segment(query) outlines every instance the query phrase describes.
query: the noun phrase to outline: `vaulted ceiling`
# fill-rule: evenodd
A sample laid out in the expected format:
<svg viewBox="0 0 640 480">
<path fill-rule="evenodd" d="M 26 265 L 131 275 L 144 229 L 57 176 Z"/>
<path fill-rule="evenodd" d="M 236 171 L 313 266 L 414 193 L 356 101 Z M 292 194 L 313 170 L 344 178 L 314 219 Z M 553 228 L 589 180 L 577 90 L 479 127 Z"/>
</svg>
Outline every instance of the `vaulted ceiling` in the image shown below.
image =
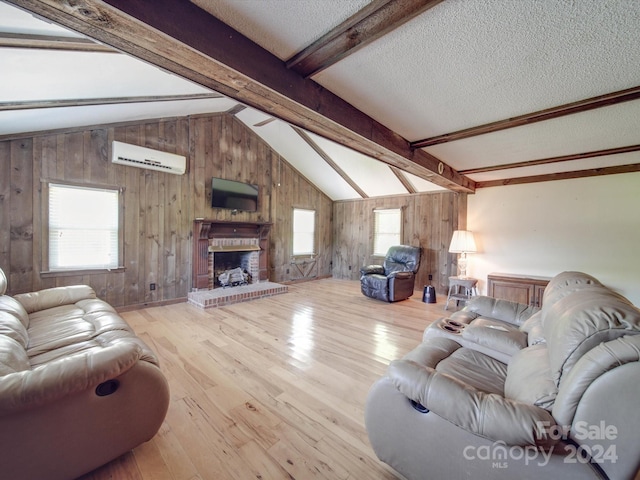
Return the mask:
<svg viewBox="0 0 640 480">
<path fill-rule="evenodd" d="M 467 192 L 483 187 L 640 171 L 640 2 L 629 0 L 568 2 L 559 0 L 319 0 L 212 0 L 98 1 L 10 0 L 0 5 L 0 139 L 40 131 L 214 112 L 231 112 L 279 152 L 282 157 L 335 200 L 445 189 Z M 47 23 L 26 13 L 33 12 L 56 23 Z"/>
</svg>

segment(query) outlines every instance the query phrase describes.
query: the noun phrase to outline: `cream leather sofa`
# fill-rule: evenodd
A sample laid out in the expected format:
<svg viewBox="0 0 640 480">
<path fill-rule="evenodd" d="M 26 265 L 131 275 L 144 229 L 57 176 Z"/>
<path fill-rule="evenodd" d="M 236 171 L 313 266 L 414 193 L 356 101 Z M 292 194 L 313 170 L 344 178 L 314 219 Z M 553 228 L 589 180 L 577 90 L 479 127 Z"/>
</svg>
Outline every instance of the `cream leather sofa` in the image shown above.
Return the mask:
<svg viewBox="0 0 640 480">
<path fill-rule="evenodd" d="M 95 292 L 88 285 L 54 288 L 12 297 L 5 294 L 7 285 L 4 273 L 0 269 L 0 477 L 13 480 L 24 479 L 73 479 L 117 457 L 154 436 L 164 420 L 169 401 L 168 383 L 160 370 L 156 356 L 134 333 L 110 305 L 96 298 Z"/>
<path fill-rule="evenodd" d="M 378 457 L 409 479 L 513 479 L 561 478 L 565 479 L 633 479 L 640 471 L 640 311 L 626 299 L 607 288 L 591 276 L 577 272 L 565 272 L 552 279 L 544 293 L 542 310 L 486 297 L 473 298 L 463 310 L 433 324 L 425 330 L 422 343 L 402 359 L 392 361 L 385 376 L 374 384 L 368 396 L 365 419 L 370 441 Z"/>
</svg>

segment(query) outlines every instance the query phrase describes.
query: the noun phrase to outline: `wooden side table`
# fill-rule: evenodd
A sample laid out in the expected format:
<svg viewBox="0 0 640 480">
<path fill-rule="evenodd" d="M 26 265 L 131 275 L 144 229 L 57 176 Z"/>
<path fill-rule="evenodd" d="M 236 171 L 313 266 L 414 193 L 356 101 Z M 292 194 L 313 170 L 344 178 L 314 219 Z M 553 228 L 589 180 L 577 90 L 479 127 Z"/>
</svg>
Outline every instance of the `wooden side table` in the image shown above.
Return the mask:
<svg viewBox="0 0 640 480">
<path fill-rule="evenodd" d="M 459 302 L 468 300 L 471 296 L 478 295 L 477 284 L 478 280 L 473 278 L 466 277 L 462 278 L 455 276 L 451 276 L 449 279 L 449 287 L 447 301 L 444 309 L 447 310 L 450 301 L 455 300 L 457 306 Z"/>
</svg>

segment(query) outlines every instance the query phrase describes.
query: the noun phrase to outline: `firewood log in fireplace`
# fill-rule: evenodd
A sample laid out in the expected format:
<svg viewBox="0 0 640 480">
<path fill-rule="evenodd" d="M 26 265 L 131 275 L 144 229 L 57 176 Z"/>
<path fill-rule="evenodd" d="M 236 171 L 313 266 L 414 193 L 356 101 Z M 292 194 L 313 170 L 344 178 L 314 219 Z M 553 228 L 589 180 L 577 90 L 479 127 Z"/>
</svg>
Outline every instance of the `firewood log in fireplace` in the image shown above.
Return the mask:
<svg viewBox="0 0 640 480">
<path fill-rule="evenodd" d="M 244 285 L 248 284 L 249 276 L 242 268 L 238 267 L 233 269 L 224 271 L 218 276 L 218 280 L 219 284 L 223 287 L 231 286 Z"/>
</svg>

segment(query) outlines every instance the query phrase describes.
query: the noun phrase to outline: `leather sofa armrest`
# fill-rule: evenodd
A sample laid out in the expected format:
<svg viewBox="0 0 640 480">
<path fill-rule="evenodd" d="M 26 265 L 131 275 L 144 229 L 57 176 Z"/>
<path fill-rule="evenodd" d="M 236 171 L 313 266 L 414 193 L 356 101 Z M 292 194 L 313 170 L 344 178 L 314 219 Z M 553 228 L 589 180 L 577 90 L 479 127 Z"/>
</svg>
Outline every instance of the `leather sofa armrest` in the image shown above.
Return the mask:
<svg viewBox="0 0 640 480">
<path fill-rule="evenodd" d="M 541 309 L 532 306 L 495 298 L 486 296 L 474 296 L 468 300 L 463 311 L 472 313 L 478 316 L 488 317 L 506 322 L 515 325 L 520 326 L 530 317 Z"/>
<path fill-rule="evenodd" d="M 384 267 L 381 265 L 367 265 L 369 266 L 365 266 L 360 269 L 360 275 L 377 274 L 384 275 Z"/>
<path fill-rule="evenodd" d="M 511 400 L 499 395 L 482 392 L 448 375 L 437 372 L 434 368 L 420 364 L 412 360 L 392 360 L 387 373 L 396 388 L 408 398 L 419 403 L 437 415 L 473 434 L 492 440 L 520 446 L 532 445 L 548 449 L 557 443 L 557 435 L 549 435 L 550 429 L 558 428 L 554 419 L 549 412 L 536 406 Z"/>
<path fill-rule="evenodd" d="M 141 347 L 133 342 L 121 341 L 112 345 L 53 361 L 43 366 L 30 370 L 10 374 L 0 377 L 0 415 L 12 414 L 21 411 L 57 401 L 67 396 L 92 388 L 108 380 L 116 378 L 134 366 L 141 356 L 142 352 Z"/>
</svg>

